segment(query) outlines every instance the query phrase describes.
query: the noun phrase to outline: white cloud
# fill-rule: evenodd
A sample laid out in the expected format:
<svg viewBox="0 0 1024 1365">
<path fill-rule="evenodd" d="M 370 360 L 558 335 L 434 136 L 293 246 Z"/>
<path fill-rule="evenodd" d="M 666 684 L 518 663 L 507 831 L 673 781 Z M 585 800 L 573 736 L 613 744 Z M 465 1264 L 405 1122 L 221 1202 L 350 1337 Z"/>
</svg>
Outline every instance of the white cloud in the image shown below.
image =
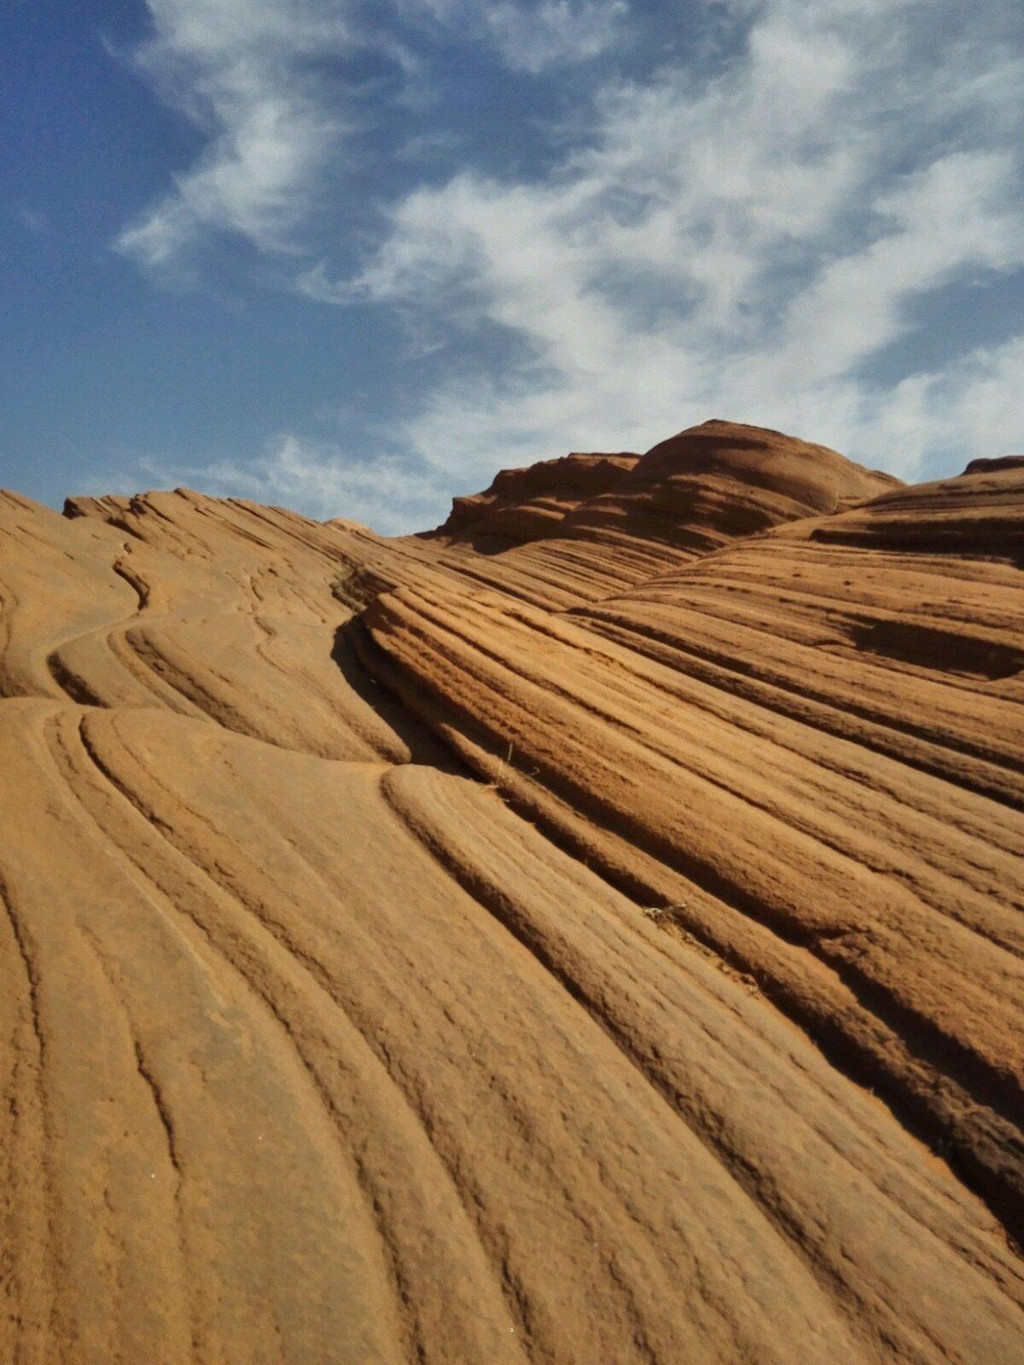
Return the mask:
<svg viewBox="0 0 1024 1365">
<path fill-rule="evenodd" d="M 1008 151 L 954 152 L 907 176 L 876 199 L 873 209 L 885 222 L 886 230 L 861 250 L 852 251 L 824 265 L 792 304 L 785 323 L 779 378 L 795 384 L 811 370 L 820 378 L 843 374 L 901 334 L 909 326 L 903 309 L 915 296 L 940 287 L 969 269 L 999 271 L 1024 265 L 1024 224 L 1017 199 L 1019 180 L 1014 156 Z"/>
<path fill-rule="evenodd" d="M 15 216 L 24 228 L 35 236 L 40 237 L 50 236 L 53 232 L 52 224 L 48 215 L 43 211 L 24 204 L 16 206 L 14 210 Z"/>
<path fill-rule="evenodd" d="M 608 49 L 614 42 L 629 9 L 624 0 L 542 0 L 533 7 L 510 3 L 492 3 L 483 7 L 493 40 L 511 68 L 537 74 L 560 63 L 591 59 Z"/>
<path fill-rule="evenodd" d="M 156 32 L 136 55 L 139 66 L 169 102 L 210 133 L 210 142 L 195 166 L 175 177 L 174 188 L 117 237 L 117 248 L 147 268 L 173 273 L 187 264 L 188 252 L 212 230 L 241 234 L 262 251 L 288 251 L 294 233 L 309 212 L 317 180 L 343 130 L 344 120 L 318 90 L 308 68 L 311 61 L 346 50 L 352 41 L 342 6 L 310 0 L 147 0 Z"/>
<path fill-rule="evenodd" d="M 399 14 L 415 23 L 426 19 L 455 34 L 492 44 L 510 69 L 537 75 L 551 67 L 573 62 L 588 61 L 608 49 L 620 35 L 631 10 L 626 0 L 487 0 L 392 0 Z"/>
<path fill-rule="evenodd" d="M 175 176 L 173 188 L 119 233 L 114 245 L 142 266 L 169 277 L 190 275 L 189 254 L 214 232 L 239 234 L 263 253 L 290 253 L 316 201 L 320 181 L 354 122 L 355 91 L 341 77 L 316 78 L 315 67 L 330 57 L 374 49 L 404 71 L 412 92 L 424 80 L 419 60 L 383 21 L 371 22 L 359 0 L 147 0 L 155 34 L 134 55 L 139 69 L 167 101 L 209 134 L 209 142 L 195 164 Z M 483 6 L 463 0 L 391 0 L 394 14 L 437 23 L 459 37 L 473 36 L 491 43 L 511 68 L 537 73 L 556 63 L 589 59 L 609 45 L 626 10 L 625 0 L 505 0 Z M 444 131 L 434 135 L 436 146 L 453 135 Z M 429 133 L 418 141 L 421 148 L 431 145 Z"/>
<path fill-rule="evenodd" d="M 203 464 L 173 464 L 147 459 L 137 461 L 134 470 L 118 479 L 125 489 L 144 479 L 164 487 L 193 484 L 209 495 L 245 498 L 286 507 L 323 521 L 337 516 L 361 522 L 384 534 L 398 534 L 430 527 L 442 518 L 451 494 L 431 471 L 392 456 L 357 461 L 333 443 L 306 441 L 294 435 L 285 435 L 274 442 L 266 455 L 242 463 L 224 460 Z"/>
<path fill-rule="evenodd" d="M 453 477 L 482 476 L 496 465 L 582 447 L 639 448 L 690 421 L 716 414 L 783 426 L 909 471 L 912 463 L 885 443 L 907 418 L 911 389 L 879 389 L 859 379 L 859 368 L 908 329 L 914 300 L 951 282 L 1024 268 L 1019 149 L 1000 105 L 1021 62 L 1003 43 L 973 41 L 999 0 L 962 19 L 954 4 L 880 0 L 769 0 L 746 8 L 752 22 L 742 51 L 712 76 L 668 68 L 645 85 L 625 84 L 604 92 L 592 139 L 542 180 L 514 182 L 462 171 L 441 188 L 421 188 L 393 206 L 388 237 L 355 280 L 332 284 L 324 267 L 306 284 L 312 294 L 343 303 L 359 297 L 448 317 L 457 325 L 497 326 L 527 345 L 529 359 L 501 375 L 493 364 L 443 385 L 405 428 L 410 448 Z M 961 402 L 957 427 L 968 454 L 985 437 L 981 420 L 967 431 Z M 937 425 L 927 421 L 918 456 L 942 454 Z M 944 384 L 942 372 L 923 377 L 918 388 L 934 400 Z"/>
<path fill-rule="evenodd" d="M 387 529 L 433 519 L 445 492 L 487 481 L 495 467 L 585 447 L 641 449 L 681 426 L 716 415 L 783 427 L 911 475 L 931 462 L 997 453 L 1020 424 L 1010 413 L 1024 341 L 957 354 L 955 324 L 948 325 L 948 363 L 881 383 L 869 365 L 912 328 L 919 301 L 949 285 L 1024 269 L 1019 132 L 1024 66 L 1008 0 L 858 0 L 710 0 L 700 12 L 720 43 L 711 62 L 700 42 L 644 79 L 608 81 L 575 116 L 590 126 L 556 166 L 515 177 L 466 165 L 467 145 L 441 121 L 393 149 L 407 176 L 418 155 L 448 156 L 457 168 L 445 184 L 433 179 L 391 204 L 383 239 L 354 278 L 302 251 L 325 174 L 348 130 L 344 88 L 315 76 L 318 61 L 373 45 L 419 82 L 427 60 L 406 45 L 410 28 L 451 42 L 490 43 L 513 72 L 559 77 L 555 67 L 615 50 L 643 20 L 642 7 L 609 0 L 379 0 L 369 12 L 358 0 L 149 0 L 156 33 L 138 59 L 166 97 L 209 133 L 207 149 L 164 198 L 119 237 L 120 249 L 148 267 L 180 273 L 210 232 L 240 233 L 261 252 L 289 256 L 297 291 L 326 304 L 375 303 L 403 314 L 425 355 L 445 336 L 480 337 L 476 358 L 438 385 L 414 412 L 388 414 L 410 457 L 348 463 L 340 447 L 289 439 L 251 466 L 208 465 L 205 485 L 363 518 Z"/>
<path fill-rule="evenodd" d="M 939 372 L 916 374 L 896 384 L 879 405 L 873 419 L 906 471 L 919 474 L 927 456 L 939 457 L 949 470 L 959 472 L 970 458 L 1024 453 L 1024 336 L 996 346 L 976 348 Z"/>
</svg>

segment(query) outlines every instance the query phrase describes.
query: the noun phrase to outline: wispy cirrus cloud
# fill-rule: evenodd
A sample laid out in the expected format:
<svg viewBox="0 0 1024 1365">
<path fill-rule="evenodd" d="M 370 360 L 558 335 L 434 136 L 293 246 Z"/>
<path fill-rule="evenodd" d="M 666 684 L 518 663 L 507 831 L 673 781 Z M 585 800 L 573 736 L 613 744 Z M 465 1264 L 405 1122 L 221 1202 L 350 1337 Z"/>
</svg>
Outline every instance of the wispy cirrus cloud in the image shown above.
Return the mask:
<svg viewBox="0 0 1024 1365">
<path fill-rule="evenodd" d="M 346 50 L 353 41 L 344 8 L 308 0 L 147 0 L 155 31 L 134 55 L 138 67 L 168 103 L 182 111 L 210 137 L 197 163 L 177 175 L 172 188 L 118 235 L 117 248 L 146 268 L 171 274 L 188 268 L 191 253 L 207 233 L 235 233 L 263 252 L 287 251 L 315 196 L 317 180 L 344 129 L 344 118 L 310 72 L 309 63 Z"/>
<path fill-rule="evenodd" d="M 140 480 L 163 487 L 194 484 L 209 495 L 252 499 L 265 504 L 288 507 L 323 521 L 337 516 L 364 522 L 383 534 L 398 534 L 432 525 L 438 520 L 437 509 L 445 505 L 450 495 L 434 469 L 411 467 L 409 460 L 390 454 L 368 459 L 353 458 L 351 452 L 331 441 L 307 440 L 285 434 L 268 443 L 267 450 L 247 460 L 215 460 L 201 463 L 173 462 L 151 457 L 135 458 L 113 478 L 115 483 L 126 491 L 135 488 Z M 109 492 L 111 475 L 107 474 L 102 488 Z"/>
<path fill-rule="evenodd" d="M 428 23 L 448 34 L 490 43 L 510 67 L 536 74 L 557 63 L 583 61 L 608 47 L 627 8 L 625 0 L 544 0 L 526 4 L 510 0 L 485 6 L 458 0 L 396 0 L 375 6 L 367 0 L 146 0 L 154 31 L 132 56 L 137 68 L 164 100 L 209 135 L 195 164 L 175 175 L 172 188 L 119 233 L 115 247 L 143 267 L 168 277 L 188 277 L 194 251 L 214 234 L 234 234 L 265 254 L 289 254 L 299 249 L 309 214 L 324 202 L 324 178 L 350 134 L 373 118 L 372 98 L 380 83 L 330 70 L 330 61 L 373 52 L 414 83 L 424 81 L 423 66 L 398 22 Z M 435 145 L 452 144 L 451 130 L 433 133 Z"/>
<path fill-rule="evenodd" d="M 47 213 L 30 205 L 20 204 L 14 207 L 14 215 L 23 228 L 36 237 L 45 237 L 53 234 L 53 226 Z"/>
<path fill-rule="evenodd" d="M 542 0 L 537 6 L 529 7 L 512 3 L 496 3 L 482 7 L 491 37 L 510 66 L 536 75 L 569 61 L 591 58 L 608 49 L 620 34 L 629 9 L 624 0 L 575 0 Z"/>
<path fill-rule="evenodd" d="M 484 5 L 475 0 L 393 0 L 394 12 L 414 24 L 432 23 L 462 39 L 490 42 L 510 68 L 536 75 L 552 67 L 590 59 L 609 48 L 621 36 L 631 10 L 627 0 L 492 0 Z"/>
<path fill-rule="evenodd" d="M 888 444 L 905 374 L 867 382 L 861 367 L 913 326 L 913 303 L 953 283 L 1024 269 L 1020 150 L 1003 103 L 1023 73 L 1018 49 L 976 37 L 1007 8 L 993 3 L 967 19 L 953 4 L 884 4 L 869 0 L 771 0 L 745 7 L 748 29 L 732 60 L 709 78 L 683 65 L 664 69 L 646 83 L 619 82 L 603 91 L 591 137 L 542 178 L 509 180 L 462 171 L 442 186 L 419 188 L 392 207 L 388 235 L 357 277 L 334 285 L 323 267 L 304 281 L 311 293 L 344 302 L 357 298 L 443 311 L 458 300 L 457 325 L 496 325 L 527 347 L 504 371 L 494 364 L 442 386 L 405 428 L 410 446 L 421 458 L 475 471 L 482 451 L 501 462 L 578 444 L 641 447 L 672 428 L 714 413 L 789 426 L 911 474 L 939 446 L 933 422 L 927 439 L 894 449 Z M 1017 352 L 960 354 L 950 327 L 950 378 L 992 366 L 990 383 L 1021 384 L 1010 363 Z M 943 387 L 940 371 L 917 386 L 933 395 Z M 1001 439 L 1024 438 L 1018 418 Z"/>
<path fill-rule="evenodd" d="M 643 448 L 672 430 L 715 414 L 791 429 L 907 475 L 1024 442 L 1024 414 L 1012 396 L 1024 386 L 1020 345 L 1013 335 L 962 342 L 955 318 L 942 319 L 940 355 L 918 365 L 899 347 L 921 327 L 923 301 L 940 309 L 944 291 L 1024 278 L 1021 144 L 1024 30 L 1011 0 L 981 0 L 968 12 L 949 0 L 702 0 L 688 11 L 688 39 L 633 62 L 651 20 L 624 0 L 501 0 L 487 7 L 456 0 L 307 0 L 149 0 L 157 32 L 139 60 L 168 97 L 210 132 L 205 153 L 118 243 L 149 268 L 181 269 L 206 235 L 231 231 L 282 266 L 290 288 L 319 305 L 378 307 L 401 318 L 434 368 L 393 396 L 382 420 L 376 467 L 395 478 L 404 452 L 417 507 L 441 515 L 442 491 L 486 480 L 496 467 L 582 447 Z M 502 159 L 467 135 L 459 89 L 439 83 L 414 125 L 382 153 L 403 170 L 379 201 L 376 240 L 358 247 L 343 212 L 321 221 L 314 212 L 340 148 L 353 136 L 352 89 L 322 61 L 372 47 L 413 83 L 429 81 L 438 50 L 471 72 L 483 44 L 508 71 L 510 101 L 555 87 L 565 65 L 592 62 L 599 78 L 576 89 L 570 123 L 554 116 L 537 133 L 545 154 Z M 378 505 L 363 457 L 346 483 L 344 445 L 295 436 L 254 463 L 263 490 L 279 489 L 309 511 L 348 496 L 352 513 L 398 524 L 417 509 Z M 252 475 L 249 464 L 210 472 L 237 490 Z M 522 102 L 509 105 L 511 120 L 538 122 Z"/>
</svg>

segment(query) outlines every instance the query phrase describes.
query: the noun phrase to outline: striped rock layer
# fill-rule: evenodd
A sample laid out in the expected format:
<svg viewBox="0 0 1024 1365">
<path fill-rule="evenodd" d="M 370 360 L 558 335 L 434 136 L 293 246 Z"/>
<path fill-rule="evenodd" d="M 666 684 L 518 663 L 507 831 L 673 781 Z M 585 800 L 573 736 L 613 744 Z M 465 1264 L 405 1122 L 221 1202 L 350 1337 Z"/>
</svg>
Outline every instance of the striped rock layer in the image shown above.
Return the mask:
<svg viewBox="0 0 1024 1365">
<path fill-rule="evenodd" d="M 24 1365 L 498 1365 L 817 1365 L 1019 1365 L 1024 1343 L 1024 460 L 975 461 L 961 477 L 913 487 L 781 434 L 716 421 L 636 455 L 576 455 L 502 475 L 431 534 L 388 540 L 358 526 L 185 491 L 69 501 L 62 515 L 9 493 L 0 498 L 0 1357 Z"/>
</svg>

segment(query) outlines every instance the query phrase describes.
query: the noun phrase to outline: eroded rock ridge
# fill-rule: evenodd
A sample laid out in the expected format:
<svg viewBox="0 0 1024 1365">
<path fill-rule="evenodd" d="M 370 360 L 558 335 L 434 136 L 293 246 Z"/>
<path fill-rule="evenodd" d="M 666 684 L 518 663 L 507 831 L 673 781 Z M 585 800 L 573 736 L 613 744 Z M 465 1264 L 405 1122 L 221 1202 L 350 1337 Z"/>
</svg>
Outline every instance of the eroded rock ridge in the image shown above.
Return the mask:
<svg viewBox="0 0 1024 1365">
<path fill-rule="evenodd" d="M 388 540 L 361 527 L 187 491 L 68 501 L 64 516 L 13 494 L 0 495 L 0 1359 L 44 1365 L 287 1365 L 700 1362 L 1017 1365 L 1024 1357 L 1024 709 L 1024 459 L 974 461 L 960 477 L 913 487 L 781 433 L 713 421 L 637 454 L 578 454 L 503 474 L 429 534 Z"/>
</svg>

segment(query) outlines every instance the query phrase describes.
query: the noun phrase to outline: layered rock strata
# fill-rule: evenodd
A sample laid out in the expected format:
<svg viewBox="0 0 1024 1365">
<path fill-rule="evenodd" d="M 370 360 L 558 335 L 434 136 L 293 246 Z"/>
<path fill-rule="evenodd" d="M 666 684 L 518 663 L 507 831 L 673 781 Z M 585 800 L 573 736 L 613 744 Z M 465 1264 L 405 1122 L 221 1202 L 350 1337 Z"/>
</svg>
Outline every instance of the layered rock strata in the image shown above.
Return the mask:
<svg viewBox="0 0 1024 1365">
<path fill-rule="evenodd" d="M 389 540 L 356 526 L 186 491 L 70 501 L 63 516 L 10 493 L 0 496 L 0 1169 L 0 1358 L 44 1365 L 419 1362 L 707 1362 L 1012 1365 L 1024 1357 L 1024 859 L 1024 461 L 974 462 L 961 477 L 913 488 L 780 433 L 709 422 L 637 456 L 576 456 L 501 476 L 434 534 Z"/>
</svg>

